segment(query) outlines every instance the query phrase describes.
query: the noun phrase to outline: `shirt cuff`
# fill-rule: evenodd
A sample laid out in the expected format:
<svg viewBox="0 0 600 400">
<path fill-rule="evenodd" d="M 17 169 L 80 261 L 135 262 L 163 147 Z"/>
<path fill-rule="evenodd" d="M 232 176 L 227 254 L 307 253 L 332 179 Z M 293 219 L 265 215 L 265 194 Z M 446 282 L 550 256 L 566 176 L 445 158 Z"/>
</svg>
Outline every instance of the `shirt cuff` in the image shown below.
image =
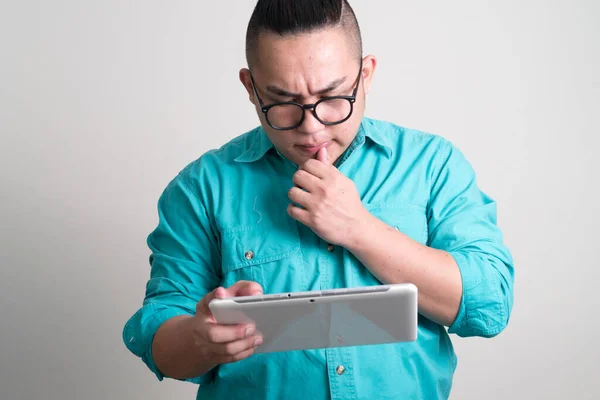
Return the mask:
<svg viewBox="0 0 600 400">
<path fill-rule="evenodd" d="M 127 348 L 135 355 L 140 358 L 155 375 L 160 382 L 166 377 L 157 367 L 154 361 L 152 353 L 152 343 L 157 330 L 166 321 L 174 317 L 185 315 L 191 315 L 188 311 L 177 307 L 168 307 L 164 305 L 155 303 L 149 303 L 144 306 L 133 315 L 126 324 L 123 330 L 123 340 Z M 206 384 L 210 379 L 209 373 L 202 376 L 183 380 L 185 381 L 200 384 Z"/>
<path fill-rule="evenodd" d="M 500 333 L 506 325 L 507 315 L 507 310 L 503 307 L 504 301 L 500 293 L 500 280 L 497 272 L 490 262 L 483 257 L 471 257 L 460 252 L 450 252 L 460 269 L 463 289 L 458 313 L 448 332 L 463 337 L 475 336 L 486 337 L 493 337 Z"/>
</svg>

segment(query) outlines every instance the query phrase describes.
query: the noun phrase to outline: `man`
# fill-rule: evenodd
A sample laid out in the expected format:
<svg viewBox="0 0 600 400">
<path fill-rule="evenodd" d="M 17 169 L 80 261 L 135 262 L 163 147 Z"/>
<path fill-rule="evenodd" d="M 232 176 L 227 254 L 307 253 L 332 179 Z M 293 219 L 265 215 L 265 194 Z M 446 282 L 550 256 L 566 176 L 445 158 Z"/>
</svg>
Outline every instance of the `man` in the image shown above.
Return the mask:
<svg viewBox="0 0 600 400">
<path fill-rule="evenodd" d="M 513 303 L 513 269 L 511 256 L 495 223 L 495 203 L 478 189 L 472 168 L 457 148 L 442 138 L 364 117 L 365 102 L 376 68 L 375 56 L 363 57 L 359 26 L 350 5 L 344 0 L 259 0 L 246 32 L 248 66 L 239 76 L 260 119 L 260 126 L 189 164 L 167 187 L 159 202 L 159 225 L 148 239 L 152 267 L 143 307 L 125 324 L 124 342 L 161 380 L 166 377 L 199 383 L 198 398 L 249 399 L 337 399 L 448 398 L 457 361 L 447 331 L 462 336 L 492 337 L 506 328 Z M 262 341 L 253 326 L 219 326 L 206 306 L 212 298 L 410 282 L 419 288 L 419 329 L 417 342 L 252 355 Z"/>
</svg>

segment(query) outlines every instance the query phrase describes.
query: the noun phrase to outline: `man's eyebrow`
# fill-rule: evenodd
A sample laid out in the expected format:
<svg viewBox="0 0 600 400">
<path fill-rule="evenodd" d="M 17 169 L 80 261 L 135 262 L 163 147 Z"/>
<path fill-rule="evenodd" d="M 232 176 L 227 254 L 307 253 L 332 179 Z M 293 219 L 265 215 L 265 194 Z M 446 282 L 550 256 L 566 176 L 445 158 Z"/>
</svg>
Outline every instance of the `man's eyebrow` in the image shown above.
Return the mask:
<svg viewBox="0 0 600 400">
<path fill-rule="evenodd" d="M 269 85 L 265 88 L 271 93 L 281 97 L 298 98 L 303 96 L 297 93 L 292 93 L 278 87 L 274 85 Z M 336 89 L 348 79 L 345 77 L 336 80 L 332 82 L 325 88 L 317 91 L 316 95 L 321 95 L 326 94 Z"/>
</svg>

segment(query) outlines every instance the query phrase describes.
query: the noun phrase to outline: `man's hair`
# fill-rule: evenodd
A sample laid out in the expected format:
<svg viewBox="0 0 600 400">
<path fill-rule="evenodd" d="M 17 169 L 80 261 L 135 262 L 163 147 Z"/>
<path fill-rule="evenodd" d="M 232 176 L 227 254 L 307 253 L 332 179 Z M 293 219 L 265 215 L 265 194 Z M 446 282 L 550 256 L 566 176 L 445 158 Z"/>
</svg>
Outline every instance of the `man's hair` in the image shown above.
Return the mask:
<svg viewBox="0 0 600 400">
<path fill-rule="evenodd" d="M 248 25 L 246 37 L 246 58 L 250 68 L 257 62 L 258 39 L 261 33 L 277 34 L 281 36 L 294 35 L 311 32 L 326 28 L 339 27 L 345 31 L 355 48 L 357 59 L 362 58 L 362 40 L 359 25 L 354 12 L 347 0 L 258 0 Z"/>
</svg>

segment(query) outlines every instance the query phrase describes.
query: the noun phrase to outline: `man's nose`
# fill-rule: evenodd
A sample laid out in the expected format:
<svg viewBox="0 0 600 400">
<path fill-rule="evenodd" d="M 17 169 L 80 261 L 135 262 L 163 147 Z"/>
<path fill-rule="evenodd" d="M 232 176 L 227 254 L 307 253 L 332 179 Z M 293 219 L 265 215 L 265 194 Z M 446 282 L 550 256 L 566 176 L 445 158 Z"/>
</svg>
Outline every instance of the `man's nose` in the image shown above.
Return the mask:
<svg viewBox="0 0 600 400">
<path fill-rule="evenodd" d="M 304 116 L 304 120 L 302 124 L 297 129 L 300 133 L 311 134 L 321 131 L 325 127 L 315 116 L 313 110 L 308 109 L 304 111 L 305 115 Z"/>
</svg>

